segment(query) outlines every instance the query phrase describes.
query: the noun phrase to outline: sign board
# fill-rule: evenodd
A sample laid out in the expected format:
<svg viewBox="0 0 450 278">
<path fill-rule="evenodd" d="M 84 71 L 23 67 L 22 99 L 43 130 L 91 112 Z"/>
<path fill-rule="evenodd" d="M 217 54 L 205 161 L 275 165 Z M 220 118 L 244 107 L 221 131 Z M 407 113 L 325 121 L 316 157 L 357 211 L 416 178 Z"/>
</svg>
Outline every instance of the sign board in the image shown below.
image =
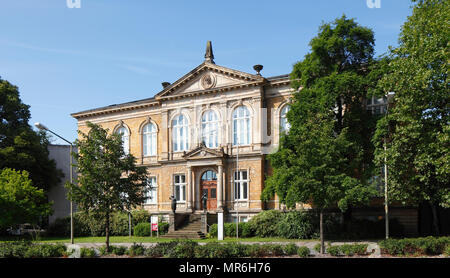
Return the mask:
<svg viewBox="0 0 450 278">
<path fill-rule="evenodd" d="M 158 231 L 158 216 L 151 216 L 151 230 L 154 231 Z"/>
</svg>

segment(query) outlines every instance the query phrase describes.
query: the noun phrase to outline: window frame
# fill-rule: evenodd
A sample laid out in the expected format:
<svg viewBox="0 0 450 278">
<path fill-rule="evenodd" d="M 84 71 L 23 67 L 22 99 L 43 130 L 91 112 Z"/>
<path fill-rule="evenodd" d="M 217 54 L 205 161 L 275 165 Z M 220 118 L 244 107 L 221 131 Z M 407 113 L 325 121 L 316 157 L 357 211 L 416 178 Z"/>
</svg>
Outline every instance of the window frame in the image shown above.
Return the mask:
<svg viewBox="0 0 450 278">
<path fill-rule="evenodd" d="M 249 173 L 249 169 L 242 169 L 236 170 L 236 168 L 233 172 L 233 188 L 234 192 L 233 193 L 233 197 L 234 201 L 248 201 L 249 199 L 250 191 L 249 193 L 250 185 L 249 187 L 250 180 Z M 242 179 L 242 172 L 246 172 L 246 179 Z M 246 198 L 242 198 L 243 194 L 244 195 L 244 191 L 246 194 Z M 238 179 L 236 179 L 236 173 L 239 172 Z M 244 187 L 246 187 L 246 191 L 245 192 Z M 243 184 L 246 183 L 246 185 Z M 239 196 L 238 198 L 236 197 Z"/>
<path fill-rule="evenodd" d="M 172 151 L 175 152 L 179 152 L 188 151 L 189 149 L 189 122 L 188 117 L 183 114 L 179 114 L 174 117 L 173 118 L 171 122 L 172 132 Z M 183 119 L 183 123 L 181 125 L 180 122 L 180 117 L 184 118 Z M 175 120 L 178 123 L 174 124 Z M 182 146 L 183 148 L 180 147 Z"/>
<path fill-rule="evenodd" d="M 203 112 L 200 120 L 201 134 L 201 141 L 205 143 L 205 145 L 209 148 L 218 148 L 220 144 L 219 139 L 219 128 L 220 120 L 217 114 L 217 112 L 212 109 L 209 109 Z M 211 135 L 211 127 L 212 125 L 215 130 L 216 131 L 212 131 L 216 134 Z M 209 115 L 212 115 L 210 114 L 214 115 L 213 119 L 209 121 Z M 208 136 L 205 136 L 205 128 L 206 126 L 206 131 L 210 131 L 209 132 Z M 213 144 L 211 144 L 210 140 L 212 136 L 213 140 Z M 205 140 L 205 137 L 209 138 L 207 139 L 209 140 Z"/>
<path fill-rule="evenodd" d="M 128 128 L 124 125 L 120 125 L 115 131 L 116 134 L 121 134 L 122 136 L 122 147 L 126 156 L 130 154 L 130 132 Z M 121 133 L 121 130 L 123 130 L 127 133 L 126 134 L 125 136 L 124 133 Z"/>
<path fill-rule="evenodd" d="M 245 105 L 242 105 L 235 107 L 231 115 L 232 123 L 232 129 L 231 127 L 232 132 L 231 137 L 232 135 L 232 146 L 246 146 L 252 144 L 252 130 L 251 128 L 252 124 L 251 119 L 252 121 L 252 116 L 249 108 Z M 239 110 L 244 109 L 248 115 L 239 116 Z M 237 135 L 244 135 L 245 140 L 243 140 L 241 136 Z M 244 126 L 244 130 L 242 132 L 242 125 Z M 239 138 L 241 140 L 238 140 L 238 136 Z"/>
<path fill-rule="evenodd" d="M 151 122 L 147 122 L 142 128 L 142 153 L 143 157 L 148 157 L 155 156 L 157 155 L 158 131 L 157 125 Z M 153 127 L 150 131 L 146 131 L 147 126 L 151 126 Z"/>
<path fill-rule="evenodd" d="M 187 189 L 186 175 L 183 173 L 179 173 L 181 174 L 174 174 L 173 177 L 173 195 L 177 201 L 177 203 L 185 203 L 186 201 L 186 187 Z M 180 189 L 180 198 L 182 195 L 184 199 L 180 200 L 177 196 L 177 187 L 179 187 Z M 180 182 L 181 180 L 181 176 L 185 177 L 184 178 L 184 182 Z M 179 182 L 176 182 L 176 178 L 177 176 L 180 177 L 179 180 Z M 183 188 L 182 192 L 181 189 L 182 188 Z"/>
<path fill-rule="evenodd" d="M 147 180 L 147 185 L 148 189 L 146 194 L 146 198 L 147 197 L 144 203 L 146 205 L 154 205 L 158 204 L 158 188 L 157 177 L 155 176 L 149 176 L 149 178 Z M 149 184 L 149 181 L 152 180 L 153 178 L 155 182 L 153 186 L 153 183 Z M 154 195 L 155 198 L 147 198 L 150 197 L 153 195 L 152 192 L 155 192 Z"/>
</svg>

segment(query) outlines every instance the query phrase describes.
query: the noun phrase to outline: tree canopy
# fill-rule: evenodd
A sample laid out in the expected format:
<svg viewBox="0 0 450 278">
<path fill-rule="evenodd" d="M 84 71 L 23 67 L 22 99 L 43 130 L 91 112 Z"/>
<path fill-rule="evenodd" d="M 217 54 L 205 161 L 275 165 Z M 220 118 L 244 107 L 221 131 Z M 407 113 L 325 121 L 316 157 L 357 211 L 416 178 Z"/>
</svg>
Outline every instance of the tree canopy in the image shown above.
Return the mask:
<svg viewBox="0 0 450 278">
<path fill-rule="evenodd" d="M 387 149 L 387 162 L 389 170 L 389 194 L 392 199 L 415 205 L 426 202 L 434 206 L 450 207 L 450 168 L 449 157 L 450 143 L 449 138 L 450 106 L 449 81 L 448 76 L 450 56 L 450 31 L 449 27 L 450 13 L 450 0 L 425 0 L 416 2 L 412 14 L 402 28 L 399 39 L 399 46 L 391 51 L 389 67 L 391 72 L 385 75 L 379 82 L 379 87 L 386 92 L 395 92 L 394 100 L 387 119 L 380 120 L 374 140 L 376 147 L 376 157 L 378 164 L 384 163 L 384 154 L 383 138 L 388 138 Z"/>
<path fill-rule="evenodd" d="M 109 224 L 110 216 L 113 211 L 131 210 L 135 206 L 142 205 L 146 198 L 147 186 L 147 180 L 148 178 L 146 168 L 136 166 L 136 159 L 130 154 L 126 155 L 122 146 L 122 139 L 120 134 L 108 134 L 108 130 L 104 129 L 98 125 L 89 122 L 87 124 L 90 129 L 88 134 L 80 133 L 82 139 L 75 142 L 78 152 L 73 154 L 79 174 L 78 180 L 78 184 L 67 184 L 69 191 L 69 199 L 77 203 L 79 209 L 88 212 L 93 212 L 96 217 L 105 219 L 106 225 L 105 229 L 107 240 L 107 248 L 109 248 Z"/>
<path fill-rule="evenodd" d="M 369 74 L 373 64 L 374 38 L 372 30 L 361 26 L 353 20 L 343 16 L 330 23 L 324 24 L 320 27 L 318 35 L 310 41 L 311 51 L 303 60 L 294 65 L 291 77 L 293 86 L 296 91 L 290 110 L 287 115 L 291 128 L 287 134 L 282 135 L 279 150 L 268 156 L 274 173 L 268 178 L 262 196 L 262 201 L 267 201 L 275 195 L 289 207 L 295 207 L 296 203 L 310 203 L 322 211 L 327 208 L 339 207 L 343 212 L 352 206 L 368 203 L 376 193 L 375 189 L 367 182 L 373 171 L 373 145 L 370 140 L 375 128 L 376 119 L 366 110 L 363 104 L 373 78 Z M 323 251 L 323 231 L 321 227 L 321 238 Z"/>
<path fill-rule="evenodd" d="M 29 106 L 23 103 L 20 98 L 18 88 L 7 81 L 0 78 L 0 169 L 6 168 L 10 168 L 18 170 L 26 170 L 35 186 L 43 189 L 47 192 L 51 187 L 57 185 L 63 175 L 61 171 L 56 168 L 56 164 L 54 160 L 49 159 L 49 153 L 47 148 L 49 144 L 49 139 L 44 132 L 35 132 L 28 123 L 30 116 Z"/>
<path fill-rule="evenodd" d="M 17 224 L 26 223 L 37 224 L 41 217 L 45 217 L 50 215 L 52 211 L 51 204 L 47 202 L 43 189 L 39 189 L 33 186 L 29 174 L 25 171 L 16 171 L 12 169 L 6 168 L 0 171 L 0 229 L 4 229 Z"/>
</svg>

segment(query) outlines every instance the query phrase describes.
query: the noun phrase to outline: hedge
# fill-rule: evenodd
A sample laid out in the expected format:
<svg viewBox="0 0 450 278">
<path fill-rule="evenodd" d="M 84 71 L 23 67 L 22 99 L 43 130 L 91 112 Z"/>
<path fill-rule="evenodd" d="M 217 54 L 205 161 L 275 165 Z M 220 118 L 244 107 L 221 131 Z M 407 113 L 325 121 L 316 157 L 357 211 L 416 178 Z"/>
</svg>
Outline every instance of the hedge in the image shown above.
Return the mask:
<svg viewBox="0 0 450 278">
<path fill-rule="evenodd" d="M 341 245 L 338 245 L 330 246 L 326 248 L 326 252 L 333 256 L 352 256 L 356 254 L 359 255 L 367 255 L 367 250 L 368 244 L 345 244 Z"/>
<path fill-rule="evenodd" d="M 390 239 L 384 240 L 379 242 L 380 248 L 382 253 L 396 256 L 399 255 L 438 255 L 443 254 L 450 244 L 450 237 L 431 237 L 414 238 L 396 239 Z"/>
<path fill-rule="evenodd" d="M 0 258 L 43 258 L 60 257 L 67 256 L 65 244 L 41 244 L 33 243 L 30 241 L 18 241 L 16 242 L 6 242 L 0 243 Z"/>
<path fill-rule="evenodd" d="M 105 236 L 105 222 L 103 218 L 95 217 L 94 213 L 74 212 L 74 236 L 78 237 L 85 236 Z M 110 236 L 124 236 L 129 235 L 129 217 L 127 212 L 116 212 L 111 215 L 110 222 Z M 56 219 L 55 222 L 48 226 L 48 236 L 70 236 L 70 216 Z M 132 224 L 131 228 L 133 232 L 135 226 L 139 223 L 149 223 L 150 213 L 145 210 L 134 210 L 132 213 Z"/>
<path fill-rule="evenodd" d="M 150 223 L 138 223 L 134 228 L 134 236 L 142 236 L 140 237 L 150 236 Z M 164 222 L 160 222 L 158 223 L 159 235 L 167 234 L 169 227 L 169 223 Z M 157 234 L 157 232 L 156 231 L 152 231 L 152 236 L 156 236 Z"/>
</svg>

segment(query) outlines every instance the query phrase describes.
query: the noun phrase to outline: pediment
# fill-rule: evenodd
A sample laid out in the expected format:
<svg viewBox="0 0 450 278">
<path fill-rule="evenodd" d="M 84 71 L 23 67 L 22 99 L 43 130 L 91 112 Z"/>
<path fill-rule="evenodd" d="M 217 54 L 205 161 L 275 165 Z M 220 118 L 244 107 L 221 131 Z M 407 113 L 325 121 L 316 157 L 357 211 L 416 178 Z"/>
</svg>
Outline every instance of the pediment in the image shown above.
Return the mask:
<svg viewBox="0 0 450 278">
<path fill-rule="evenodd" d="M 225 156 L 223 149 L 217 150 L 211 149 L 207 147 L 203 144 L 200 145 L 200 146 L 182 155 L 185 160 L 194 159 L 215 158 L 221 158 Z"/>
<path fill-rule="evenodd" d="M 179 96 L 195 92 L 210 91 L 214 91 L 215 89 L 219 89 L 236 86 L 242 86 L 251 83 L 255 83 L 263 82 L 264 78 L 258 75 L 251 74 L 238 71 L 206 62 L 204 62 L 193 70 L 172 84 L 168 86 L 162 91 L 157 94 L 154 98 L 162 98 L 174 96 Z"/>
</svg>

